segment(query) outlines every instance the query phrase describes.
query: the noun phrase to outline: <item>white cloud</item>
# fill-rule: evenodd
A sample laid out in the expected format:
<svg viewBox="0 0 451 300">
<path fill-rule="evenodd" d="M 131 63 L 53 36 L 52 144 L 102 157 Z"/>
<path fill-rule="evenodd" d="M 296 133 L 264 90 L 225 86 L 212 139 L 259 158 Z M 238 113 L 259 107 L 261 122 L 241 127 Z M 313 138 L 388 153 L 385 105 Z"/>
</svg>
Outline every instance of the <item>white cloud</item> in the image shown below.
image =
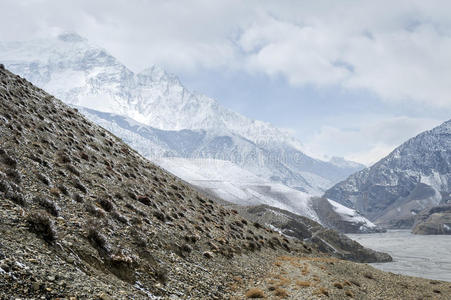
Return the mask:
<svg viewBox="0 0 451 300">
<path fill-rule="evenodd" d="M 428 109 L 445 111 L 451 109 L 451 61 L 450 57 L 451 49 L 451 2 L 445 0 L 373 1 L 304 1 L 298 0 L 276 1 L 254 0 L 245 1 L 233 0 L 193 0 L 189 1 L 163 0 L 148 1 L 92 0 L 1 0 L 0 40 L 27 39 L 44 36 L 65 30 L 75 31 L 106 48 L 133 70 L 139 71 L 153 64 L 159 64 L 176 73 L 192 73 L 210 71 L 234 71 L 255 73 L 284 78 L 294 86 L 315 86 L 320 94 L 323 87 L 364 91 L 363 95 L 377 95 L 382 101 L 414 107 L 417 113 Z M 366 163 L 373 162 L 416 133 L 439 123 L 426 113 L 424 117 L 388 117 L 362 121 L 363 117 L 350 116 L 349 121 L 322 127 L 314 138 L 302 140 L 314 156 L 339 155 Z M 337 106 L 337 115 L 346 114 Z"/>
<path fill-rule="evenodd" d="M 354 128 L 345 129 L 328 126 L 324 126 L 311 138 L 304 143 L 306 153 L 319 158 L 322 158 L 335 155 L 342 156 L 348 159 L 368 165 L 370 165 L 387 155 L 399 145 L 423 131 L 431 129 L 441 123 L 441 121 L 430 119 L 403 117 L 385 117 L 376 119 L 369 117 L 366 121 L 364 117 L 358 121 L 358 127 Z"/>
<path fill-rule="evenodd" d="M 5 0 L 0 3 L 2 14 L 0 33 L 2 39 L 17 39 L 46 34 L 60 30 L 74 30 L 105 47 L 134 70 L 138 71 L 152 64 L 160 64 L 175 72 L 195 72 L 207 69 L 225 70 L 229 68 L 285 77 L 292 85 L 339 86 L 351 89 L 366 89 L 379 95 L 382 100 L 412 103 L 447 108 L 451 108 L 451 61 L 448 56 L 451 51 L 451 2 L 445 0 L 429 1 L 420 0 L 404 1 L 279 1 L 200 0 L 182 1 L 169 0 L 161 1 L 80 0 L 76 1 L 38 0 Z"/>
<path fill-rule="evenodd" d="M 271 76 L 280 75 L 285 76 L 291 83 L 300 85 L 311 84 L 319 86 L 336 85 L 351 89 L 366 89 L 379 95 L 382 100 L 410 103 L 414 102 L 439 107 L 451 107 L 451 86 L 448 81 L 451 76 L 451 61 L 448 56 L 451 51 L 451 22 L 444 18 L 443 10 L 451 9 L 450 2 L 433 1 L 427 6 L 424 1 L 396 2 L 379 1 L 375 2 L 362 1 L 358 2 L 344 1 L 340 7 L 325 8 L 321 6 L 305 6 L 305 2 L 297 7 L 300 11 L 297 22 L 287 17 L 286 12 L 282 12 L 276 17 L 271 16 L 245 29 L 239 44 L 246 53 L 246 66 L 253 71 L 263 72 Z"/>
</svg>

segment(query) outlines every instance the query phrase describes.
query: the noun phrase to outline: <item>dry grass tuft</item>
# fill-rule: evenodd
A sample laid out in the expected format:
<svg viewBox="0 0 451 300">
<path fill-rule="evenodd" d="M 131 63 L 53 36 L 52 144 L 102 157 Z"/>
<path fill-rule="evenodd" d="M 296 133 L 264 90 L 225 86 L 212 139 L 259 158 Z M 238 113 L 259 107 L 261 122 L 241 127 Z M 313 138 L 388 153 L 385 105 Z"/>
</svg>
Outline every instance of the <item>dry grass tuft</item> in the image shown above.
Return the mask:
<svg viewBox="0 0 451 300">
<path fill-rule="evenodd" d="M 354 298 L 354 293 L 350 290 L 346 290 L 345 293 L 345 295 L 349 297 Z"/>
<path fill-rule="evenodd" d="M 283 298 L 287 298 L 289 294 L 288 293 L 285 289 L 279 287 L 275 289 L 274 294 L 279 297 Z"/>
<path fill-rule="evenodd" d="M 265 298 L 265 296 L 264 292 L 260 289 L 256 288 L 251 288 L 253 289 L 248 290 L 245 295 L 248 298 Z"/>
<path fill-rule="evenodd" d="M 327 289 L 323 287 L 320 287 L 312 293 L 315 295 L 324 295 L 328 297 L 329 295 L 329 293 Z"/>
<path fill-rule="evenodd" d="M 334 282 L 333 285 L 335 287 L 338 289 L 343 289 L 343 284 L 339 282 Z"/>
<path fill-rule="evenodd" d="M 311 282 L 307 281 L 302 281 L 298 280 L 297 282 L 296 280 L 296 285 L 300 287 L 310 287 L 312 285 Z"/>
<path fill-rule="evenodd" d="M 282 287 L 289 285 L 291 281 L 290 279 L 279 275 L 278 277 L 279 281 L 277 284 L 277 286 Z"/>
</svg>

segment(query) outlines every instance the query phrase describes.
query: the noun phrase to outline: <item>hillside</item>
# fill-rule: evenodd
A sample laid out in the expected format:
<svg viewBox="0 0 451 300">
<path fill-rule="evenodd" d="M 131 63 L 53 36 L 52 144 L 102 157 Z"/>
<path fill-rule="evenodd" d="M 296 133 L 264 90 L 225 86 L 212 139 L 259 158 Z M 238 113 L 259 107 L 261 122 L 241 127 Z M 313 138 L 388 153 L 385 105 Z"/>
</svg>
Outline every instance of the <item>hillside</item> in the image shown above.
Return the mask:
<svg viewBox="0 0 451 300">
<path fill-rule="evenodd" d="M 445 204 L 451 200 L 451 120 L 431 130 L 422 133 L 404 143 L 387 156 L 369 168 L 365 169 L 350 176 L 347 180 L 343 181 L 326 191 L 325 196 L 342 204 L 358 210 L 371 220 L 385 226 L 397 228 L 411 228 L 415 221 L 417 215 L 424 210 L 438 205 Z"/>
<path fill-rule="evenodd" d="M 244 294 L 271 269 L 276 259 L 287 255 L 306 260 L 310 265 L 329 260 L 319 251 L 298 240 L 286 238 L 258 223 L 253 223 L 243 218 L 235 211 L 222 207 L 193 189 L 188 185 L 149 162 L 109 132 L 91 123 L 75 110 L 21 78 L 7 71 L 0 64 L 0 234 L 0 298 L 57 298 L 80 299 L 90 298 L 109 299 L 158 299 L 165 298 L 221 299 Z M 379 288 L 393 283 L 393 278 L 406 285 L 416 282 L 411 290 L 399 291 L 399 295 L 412 295 L 420 292 L 426 295 L 440 295 L 450 291 L 444 284 L 383 273 L 364 265 L 347 264 L 346 272 L 356 279 L 354 284 L 341 289 L 335 287 L 325 271 L 323 275 L 304 273 L 305 280 L 324 281 L 321 285 L 333 290 L 332 294 L 343 298 L 348 294 L 365 296 L 368 286 L 372 286 L 370 272 L 377 274 Z M 302 292 L 312 295 L 321 287 L 313 285 Z M 329 272 L 343 282 L 347 276 Z M 333 266 L 325 265 L 320 270 L 335 270 Z M 274 295 L 278 292 L 273 289 L 267 292 Z"/>
</svg>

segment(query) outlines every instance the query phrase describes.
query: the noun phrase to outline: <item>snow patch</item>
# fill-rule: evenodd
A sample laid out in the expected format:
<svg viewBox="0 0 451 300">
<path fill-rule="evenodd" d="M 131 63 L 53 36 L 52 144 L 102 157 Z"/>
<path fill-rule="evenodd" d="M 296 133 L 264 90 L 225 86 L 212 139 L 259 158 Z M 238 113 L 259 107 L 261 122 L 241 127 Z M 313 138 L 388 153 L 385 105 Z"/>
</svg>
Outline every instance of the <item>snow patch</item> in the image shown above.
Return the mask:
<svg viewBox="0 0 451 300">
<path fill-rule="evenodd" d="M 355 210 L 342 205 L 332 200 L 328 199 L 327 199 L 331 205 L 332 205 L 335 212 L 341 216 L 343 220 L 357 224 L 362 224 L 361 227 L 361 231 L 364 231 L 364 227 L 370 228 L 374 228 L 377 226 L 376 225 L 364 217 L 359 213 Z"/>
</svg>

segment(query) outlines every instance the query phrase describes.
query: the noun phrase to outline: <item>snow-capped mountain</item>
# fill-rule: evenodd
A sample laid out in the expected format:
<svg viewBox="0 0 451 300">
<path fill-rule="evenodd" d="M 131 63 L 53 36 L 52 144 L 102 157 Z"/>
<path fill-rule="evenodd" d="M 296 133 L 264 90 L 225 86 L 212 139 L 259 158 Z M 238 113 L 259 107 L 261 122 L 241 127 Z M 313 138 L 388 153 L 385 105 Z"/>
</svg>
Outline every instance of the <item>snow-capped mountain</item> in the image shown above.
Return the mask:
<svg viewBox="0 0 451 300">
<path fill-rule="evenodd" d="M 311 205 L 310 195 L 288 187 L 282 184 L 275 183 L 261 178 L 239 167 L 232 162 L 213 159 L 194 159 L 172 158 L 161 158 L 156 161 L 161 167 L 194 185 L 199 187 L 209 193 L 231 203 L 242 205 L 254 205 L 265 204 L 271 206 L 280 208 L 309 218 L 316 221 L 319 221 L 317 216 Z"/>
<path fill-rule="evenodd" d="M 314 160 L 299 152 L 287 147 L 272 148 L 268 145 L 257 144 L 239 135 L 232 133 L 226 129 L 220 130 L 186 130 L 173 131 L 157 129 L 135 121 L 130 118 L 119 115 L 97 111 L 77 106 L 78 110 L 91 120 L 119 136 L 125 141 L 145 156 L 153 160 L 162 157 L 177 157 L 193 159 L 216 159 L 230 161 L 255 175 L 272 181 L 281 183 L 312 195 L 318 195 L 324 190 L 331 186 L 331 181 L 318 174 L 326 174 L 328 165 L 323 162 Z M 329 175 L 339 177 L 338 172 L 340 168 L 332 169 Z"/>
<path fill-rule="evenodd" d="M 252 120 L 221 106 L 214 100 L 203 95 L 192 92 L 185 88 L 176 77 L 155 66 L 136 74 L 122 64 L 105 50 L 91 44 L 85 39 L 74 33 L 60 34 L 57 38 L 17 42 L 0 42 L 0 60 L 6 67 L 67 102 L 65 103 L 115 115 L 96 117 L 96 121 L 126 140 L 135 139 L 133 145 L 136 149 L 146 152 L 147 157 L 174 156 L 197 158 L 212 158 L 228 160 L 263 178 L 282 183 L 305 192 L 319 194 L 334 183 L 362 168 L 362 165 L 337 164 L 314 159 L 303 153 L 301 143 L 286 133 L 264 122 Z M 122 123 L 117 120 L 119 114 L 128 120 Z M 162 135 L 170 136 L 170 140 L 162 138 Z"/>
<path fill-rule="evenodd" d="M 238 205 L 250 206 L 262 204 L 288 211 L 306 217 L 319 223 L 328 228 L 333 228 L 341 232 L 349 233 L 378 232 L 379 228 L 355 210 L 343 206 L 331 200 L 325 200 L 330 204 L 325 206 L 321 199 L 300 191 L 290 188 L 285 185 L 272 182 L 261 178 L 247 171 L 228 161 L 206 159 L 161 158 L 156 161 L 161 167 L 185 180 L 191 184 L 200 188 L 210 194 L 219 198 Z"/>
<path fill-rule="evenodd" d="M 424 209 L 450 201 L 451 197 L 451 119 L 436 128 L 422 133 L 404 143 L 387 156 L 371 167 L 352 175 L 348 179 L 337 184 L 326 192 L 325 196 L 347 206 L 357 209 L 372 220 L 385 225 L 410 228 L 413 224 L 415 216 Z"/>
</svg>

